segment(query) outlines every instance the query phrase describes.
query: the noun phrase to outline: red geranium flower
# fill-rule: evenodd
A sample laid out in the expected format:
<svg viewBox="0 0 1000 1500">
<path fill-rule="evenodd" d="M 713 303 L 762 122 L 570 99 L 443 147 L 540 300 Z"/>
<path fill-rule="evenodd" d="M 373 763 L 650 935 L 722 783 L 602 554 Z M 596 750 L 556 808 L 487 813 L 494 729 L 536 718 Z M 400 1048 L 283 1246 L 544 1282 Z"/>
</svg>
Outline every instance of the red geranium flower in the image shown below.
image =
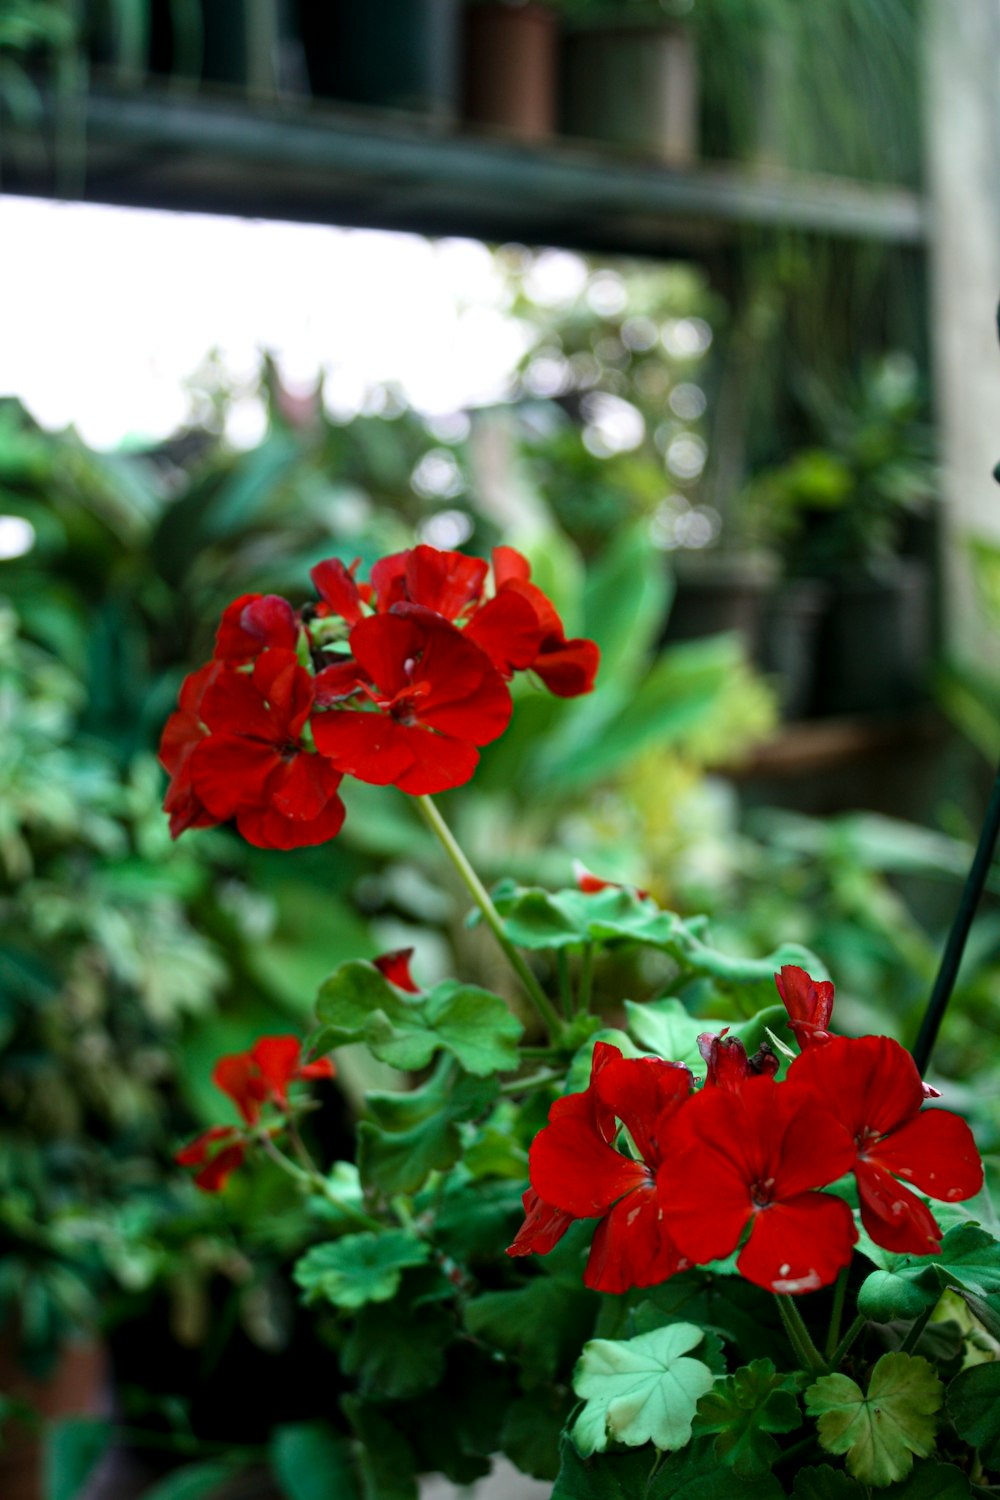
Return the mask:
<svg viewBox="0 0 1000 1500">
<path fill-rule="evenodd" d="M 339 559 L 333 558 L 319 563 L 310 572 L 311 579 L 322 602 L 315 610 L 320 617 L 332 614 L 337 615 L 351 626 L 364 617 L 363 605 L 372 595 L 371 585 L 359 585 L 354 576 L 361 560 L 356 560 L 348 569 Z"/>
<path fill-rule="evenodd" d="M 548 1124 L 533 1141 L 529 1158 L 533 1196 L 525 1193 L 526 1220 L 508 1254 L 547 1253 L 575 1218 L 600 1218 L 583 1279 L 592 1289 L 618 1293 L 633 1287 L 658 1284 L 688 1264 L 666 1230 L 656 1192 L 656 1174 L 674 1115 L 690 1094 L 691 1076 L 686 1067 L 654 1058 L 625 1059 L 614 1045 L 598 1042 L 594 1049 L 590 1086 L 584 1093 L 566 1096 L 551 1107 Z M 615 1149 L 616 1117 L 628 1128 L 641 1160 L 625 1156 Z"/>
<path fill-rule="evenodd" d="M 171 837 L 176 838 L 188 828 L 212 826 L 219 821 L 203 804 L 191 783 L 190 762 L 192 753 L 209 732 L 202 719 L 202 704 L 206 693 L 224 669 L 223 663 L 213 661 L 186 677 L 180 691 L 177 710 L 169 717 L 163 731 L 159 748 L 159 760 L 171 778 L 164 800 L 164 810 L 168 813 Z"/>
<path fill-rule="evenodd" d="M 233 601 L 224 611 L 216 637 L 214 658 L 236 664 L 252 660 L 270 648 L 295 651 L 298 637 L 298 623 L 292 606 L 282 597 L 274 595 L 246 594 Z"/>
<path fill-rule="evenodd" d="M 601 654 L 594 641 L 583 638 L 567 639 L 560 617 L 548 597 L 530 581 L 530 565 L 524 556 L 511 547 L 498 547 L 493 550 L 493 570 L 496 587 L 495 597 L 477 609 L 467 628 L 467 634 L 483 648 L 506 677 L 514 670 L 531 668 L 557 697 L 574 697 L 592 691 Z"/>
<path fill-rule="evenodd" d="M 728 1027 L 719 1034 L 702 1033 L 697 1038 L 698 1049 L 707 1066 L 706 1086 L 738 1090 L 748 1078 L 762 1075 L 773 1077 L 779 1069 L 779 1058 L 765 1042 L 752 1057 L 748 1057 L 741 1039 L 727 1036 Z"/>
<path fill-rule="evenodd" d="M 376 593 L 378 611 L 383 614 L 401 603 L 415 604 L 430 610 L 450 621 L 456 621 L 480 599 L 488 571 L 488 564 L 482 559 L 424 544 L 379 560 L 371 569 L 371 583 Z"/>
<path fill-rule="evenodd" d="M 852 1166 L 857 1183 L 862 1222 L 872 1240 L 894 1253 L 925 1254 L 939 1251 L 941 1230 L 926 1205 L 896 1179 L 901 1177 L 931 1197 L 950 1202 L 970 1198 L 982 1188 L 984 1170 L 967 1122 L 949 1111 L 921 1108 L 926 1094 L 911 1055 L 898 1043 L 886 1037 L 868 1036 L 857 1039 L 831 1038 L 823 1047 L 812 1047 L 795 1060 L 789 1071 L 788 1082 L 809 1088 L 844 1127 L 852 1143 Z"/>
<path fill-rule="evenodd" d="M 803 1051 L 810 1047 L 827 1043 L 831 1039 L 828 1029 L 834 1002 L 834 985 L 829 981 L 814 981 L 805 969 L 792 965 L 784 965 L 775 976 L 775 983 L 789 1016 L 789 1026 Z"/>
<path fill-rule="evenodd" d="M 737 1260 L 738 1271 L 751 1282 L 779 1293 L 805 1293 L 832 1282 L 849 1261 L 857 1235 L 850 1209 L 841 1199 L 816 1191 L 849 1171 L 856 1151 L 845 1130 L 809 1094 L 764 1076 L 747 1079 L 738 1090 L 716 1087 L 703 1088 L 679 1113 L 671 1134 L 671 1151 L 657 1178 L 667 1226 L 682 1253 L 698 1264 L 725 1258 L 735 1249 L 748 1225 L 751 1233 Z"/>
<path fill-rule="evenodd" d="M 234 1127 L 212 1127 L 175 1154 L 175 1160 L 179 1165 L 200 1168 L 193 1180 L 198 1188 L 206 1192 L 217 1192 L 224 1188 L 230 1175 L 242 1165 L 245 1159 L 246 1147 L 240 1132 Z"/>
<path fill-rule="evenodd" d="M 225 1055 L 219 1059 L 212 1073 L 212 1080 L 219 1089 L 233 1100 L 247 1124 L 254 1125 L 259 1121 L 264 1103 L 273 1102 L 283 1109 L 288 1107 L 288 1087 L 292 1082 L 334 1076 L 334 1067 L 330 1058 L 322 1058 L 310 1063 L 303 1063 L 301 1042 L 295 1035 L 279 1035 L 260 1038 L 249 1051 Z"/>
<path fill-rule="evenodd" d="M 479 759 L 476 747 L 494 741 L 507 727 L 512 709 L 509 691 L 485 654 L 444 618 L 414 605 L 399 605 L 394 613 L 371 616 L 354 625 L 349 638 L 358 690 L 370 698 L 372 710 L 338 709 L 318 715 L 311 724 L 317 748 L 339 771 L 377 785 L 393 784 L 412 795 L 430 794 L 463 784 L 471 778 Z M 351 669 L 341 665 L 332 669 L 346 679 Z"/>
<path fill-rule="evenodd" d="M 345 810 L 337 792 L 341 777 L 324 757 L 307 751 L 301 737 L 314 700 L 313 680 L 292 652 L 274 649 L 262 652 L 250 674 L 229 670 L 220 675 L 205 692 L 200 712 L 211 733 L 192 750 L 189 771 L 196 795 L 218 822 L 235 816 L 239 832 L 253 845 L 285 849 L 321 843 L 334 837 L 342 825 Z"/>
<path fill-rule="evenodd" d="M 420 988 L 413 980 L 410 971 L 410 960 L 415 950 L 411 947 L 385 953 L 372 960 L 374 965 L 391 984 L 404 991 L 417 994 L 421 993 Z"/>
</svg>

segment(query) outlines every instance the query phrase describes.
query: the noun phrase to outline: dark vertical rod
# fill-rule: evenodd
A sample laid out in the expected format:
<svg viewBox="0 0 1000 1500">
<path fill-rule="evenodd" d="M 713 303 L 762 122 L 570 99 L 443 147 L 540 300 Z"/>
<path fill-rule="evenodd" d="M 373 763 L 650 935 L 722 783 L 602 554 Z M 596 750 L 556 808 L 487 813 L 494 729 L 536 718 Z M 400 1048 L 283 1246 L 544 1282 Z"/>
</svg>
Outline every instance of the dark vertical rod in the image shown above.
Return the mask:
<svg viewBox="0 0 1000 1500">
<path fill-rule="evenodd" d="M 919 1071 L 922 1075 L 928 1064 L 956 979 L 970 928 L 986 883 L 1000 829 L 1000 767 L 998 769 L 977 848 L 945 947 L 933 988 L 912 1053 Z"/>
</svg>

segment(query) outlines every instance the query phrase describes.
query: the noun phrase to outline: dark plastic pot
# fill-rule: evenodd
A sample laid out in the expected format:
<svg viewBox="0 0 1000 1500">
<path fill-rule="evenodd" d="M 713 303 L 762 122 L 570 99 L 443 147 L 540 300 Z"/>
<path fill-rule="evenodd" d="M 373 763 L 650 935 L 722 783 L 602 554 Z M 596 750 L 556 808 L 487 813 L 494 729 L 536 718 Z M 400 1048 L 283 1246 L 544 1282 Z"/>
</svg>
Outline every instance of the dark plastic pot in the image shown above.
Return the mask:
<svg viewBox="0 0 1000 1500">
<path fill-rule="evenodd" d="M 821 637 L 817 708 L 823 714 L 887 714 L 910 708 L 924 699 L 932 646 L 932 616 L 930 575 L 926 564 L 909 558 L 898 562 L 884 577 L 843 580 L 834 586 Z"/>
<path fill-rule="evenodd" d="M 811 579 L 790 579 L 780 583 L 767 602 L 760 659 L 763 669 L 775 679 L 782 716 L 787 721 L 806 717 L 812 707 L 817 679 L 819 632 L 830 597 L 830 589 L 825 583 Z"/>
<path fill-rule="evenodd" d="M 558 33 L 556 12 L 541 4 L 476 3 L 468 6 L 464 12 L 462 114 L 468 122 L 502 129 L 522 139 L 543 139 L 553 134 L 556 127 Z"/>
<path fill-rule="evenodd" d="M 624 27 L 609 24 L 578 30 L 564 38 L 561 121 L 563 132 L 650 154 L 676 164 L 689 164 L 698 154 L 698 79 L 696 54 L 691 34 L 683 28 L 667 24 Z"/>
<path fill-rule="evenodd" d="M 760 652 L 763 635 L 765 605 L 774 583 L 776 569 L 770 557 L 754 555 L 704 555 L 678 558 L 675 595 L 662 638 L 664 643 L 701 638 L 725 632 L 736 632 L 743 637 L 748 653 L 756 659 Z"/>
<path fill-rule="evenodd" d="M 321 5 L 312 0 L 299 0 L 299 19 L 311 92 L 316 95 L 365 104 L 423 112 L 442 119 L 453 119 L 457 107 L 459 0 L 340 0 L 334 5 Z"/>
</svg>

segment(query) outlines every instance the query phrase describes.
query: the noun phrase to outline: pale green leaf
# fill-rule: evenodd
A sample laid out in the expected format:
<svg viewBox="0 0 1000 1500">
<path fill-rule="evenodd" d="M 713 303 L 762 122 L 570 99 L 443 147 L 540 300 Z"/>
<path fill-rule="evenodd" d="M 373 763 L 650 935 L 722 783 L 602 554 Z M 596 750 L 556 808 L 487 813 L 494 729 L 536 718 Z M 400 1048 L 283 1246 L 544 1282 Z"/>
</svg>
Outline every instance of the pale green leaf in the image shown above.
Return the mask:
<svg viewBox="0 0 1000 1500">
<path fill-rule="evenodd" d="M 573 1440 L 583 1455 L 604 1449 L 609 1437 L 633 1447 L 651 1441 L 662 1450 L 678 1449 L 689 1441 L 698 1400 L 713 1386 L 713 1374 L 704 1362 L 686 1356 L 703 1341 L 703 1330 L 693 1324 L 675 1323 L 625 1341 L 593 1340 L 586 1344 L 574 1374 L 573 1387 L 586 1404 L 573 1429 Z"/>
<path fill-rule="evenodd" d="M 294 1269 L 294 1278 L 304 1292 L 306 1303 L 327 1301 L 344 1308 L 357 1308 L 367 1303 L 387 1301 L 396 1294 L 403 1269 L 424 1263 L 430 1257 L 429 1245 L 402 1231 L 389 1231 L 382 1234 L 366 1231 L 313 1247 L 299 1260 Z"/>
</svg>

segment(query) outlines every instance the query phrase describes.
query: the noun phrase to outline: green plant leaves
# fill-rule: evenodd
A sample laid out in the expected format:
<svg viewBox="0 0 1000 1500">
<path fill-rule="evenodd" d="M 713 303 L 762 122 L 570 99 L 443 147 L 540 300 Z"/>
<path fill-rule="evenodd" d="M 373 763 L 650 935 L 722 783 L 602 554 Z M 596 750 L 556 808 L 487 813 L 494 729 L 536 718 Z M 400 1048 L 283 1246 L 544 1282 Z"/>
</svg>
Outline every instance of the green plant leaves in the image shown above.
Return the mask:
<svg viewBox="0 0 1000 1500">
<path fill-rule="evenodd" d="M 573 1440 L 583 1457 L 605 1449 L 610 1437 L 631 1447 L 651 1441 L 662 1450 L 678 1449 L 689 1441 L 698 1400 L 711 1389 L 714 1376 L 706 1364 L 687 1355 L 703 1341 L 703 1331 L 694 1324 L 675 1323 L 626 1341 L 592 1340 L 586 1346 L 574 1372 L 573 1389 L 586 1402 L 572 1429 Z"/>
<path fill-rule="evenodd" d="M 977 1304 L 984 1305 L 996 1320 L 1000 1317 L 1000 1245 L 988 1231 L 976 1225 L 964 1223 L 953 1227 L 943 1236 L 940 1253 L 932 1258 L 894 1255 L 862 1240 L 863 1252 L 881 1268 L 866 1279 L 859 1292 L 859 1312 L 877 1321 L 889 1321 L 895 1318 L 913 1318 L 937 1302 L 944 1287 L 952 1286 L 969 1302 L 975 1314 L 980 1316 Z"/>
<path fill-rule="evenodd" d="M 960 1436 L 979 1450 L 983 1463 L 989 1468 L 1000 1467 L 1000 1363 L 992 1362 L 974 1366 L 961 1372 L 949 1385 L 947 1395 L 947 1412 Z"/>
<path fill-rule="evenodd" d="M 76 1500 L 110 1444 L 113 1431 L 107 1422 L 90 1418 L 70 1418 L 60 1422 L 48 1433 L 44 1453 L 44 1488 L 45 1500 Z"/>
<path fill-rule="evenodd" d="M 432 1289 L 421 1295 L 419 1283 L 436 1279 L 446 1286 L 442 1276 L 428 1269 L 411 1272 L 406 1281 L 406 1306 L 398 1296 L 390 1302 L 372 1302 L 360 1309 L 352 1319 L 339 1356 L 344 1373 L 358 1378 L 360 1394 L 377 1398 L 407 1398 L 432 1388 L 441 1380 L 445 1366 L 445 1350 L 454 1335 L 454 1321 L 436 1301 Z"/>
<path fill-rule="evenodd" d="M 349 1446 L 343 1437 L 321 1421 L 281 1425 L 273 1430 L 270 1445 L 271 1467 L 285 1500 L 329 1500 L 333 1495 L 339 1500 L 357 1500 L 358 1490 Z"/>
<path fill-rule="evenodd" d="M 417 1071 L 427 1066 L 436 1052 L 442 1049 L 452 1054 L 467 1072 L 480 1076 L 516 1068 L 518 1061 L 517 1043 L 524 1029 L 501 998 L 483 989 L 448 979 L 424 995 L 409 997 L 396 990 L 373 965 L 359 960 L 341 965 L 320 988 L 316 1010 L 322 1029 L 314 1043 L 321 1053 L 351 1042 L 364 1042 L 378 1059 L 405 1071 Z"/>
<path fill-rule="evenodd" d="M 797 1399 L 787 1377 L 778 1375 L 771 1360 L 759 1359 L 718 1381 L 713 1389 L 699 1400 L 693 1430 L 698 1434 L 715 1434 L 714 1453 L 719 1461 L 727 1464 L 741 1477 L 759 1477 L 768 1472 L 781 1451 L 771 1434 L 790 1432 L 802 1424 L 802 1418 Z"/>
<path fill-rule="evenodd" d="M 804 1393 L 808 1411 L 818 1418 L 820 1442 L 829 1453 L 845 1454 L 848 1472 L 864 1482 L 883 1487 L 908 1475 L 915 1456 L 926 1457 L 934 1446 L 935 1415 L 943 1401 L 943 1385 L 927 1360 L 898 1352 L 882 1355 L 872 1371 L 867 1394 L 852 1380 L 841 1374 L 822 1376 Z"/>
<path fill-rule="evenodd" d="M 713 1456 L 711 1441 L 694 1441 L 678 1452 L 670 1453 L 653 1474 L 649 1449 L 623 1453 L 599 1454 L 587 1459 L 580 1457 L 568 1440 L 563 1443 L 562 1463 L 551 1500 L 784 1500 L 783 1488 L 772 1475 L 735 1482 L 732 1469 L 718 1466 Z"/>
<path fill-rule="evenodd" d="M 380 1234 L 366 1231 L 312 1247 L 297 1263 L 294 1270 L 294 1280 L 304 1290 L 306 1304 L 328 1301 L 341 1308 L 358 1308 L 369 1302 L 386 1302 L 398 1292 L 402 1270 L 425 1263 L 430 1255 L 429 1245 L 402 1231 L 390 1231 Z"/>
<path fill-rule="evenodd" d="M 795 1500 L 865 1500 L 865 1491 L 860 1483 L 839 1470 L 824 1466 L 801 1469 L 796 1475 L 792 1493 Z"/>
<path fill-rule="evenodd" d="M 146 1491 L 144 1500 L 213 1500 L 233 1478 L 238 1466 L 226 1459 L 194 1463 L 177 1470 Z"/>
<path fill-rule="evenodd" d="M 454 1062 L 443 1058 L 433 1076 L 420 1089 L 407 1093 L 375 1091 L 365 1097 L 375 1122 L 363 1121 L 358 1126 L 358 1163 L 362 1181 L 391 1194 L 416 1192 L 432 1170 L 445 1170 L 460 1158 L 463 1146 L 457 1123 L 483 1113 L 496 1096 L 496 1080 L 458 1075 Z"/>
<path fill-rule="evenodd" d="M 592 1327 L 597 1296 L 582 1285 L 579 1276 L 553 1276 L 543 1273 L 533 1277 L 520 1289 L 484 1293 L 466 1304 L 464 1322 L 469 1333 L 496 1349 L 518 1360 L 522 1367 L 522 1379 L 527 1387 L 553 1380 L 558 1371 L 568 1366 Z"/>
<path fill-rule="evenodd" d="M 748 1020 L 734 1023 L 725 1020 L 692 1017 L 679 1000 L 669 998 L 641 1004 L 625 1001 L 628 1031 L 641 1046 L 661 1057 L 686 1064 L 699 1076 L 704 1075 L 706 1065 L 698 1050 L 697 1037 L 705 1032 L 720 1032 L 728 1026 L 728 1036 L 740 1039 L 751 1056 L 766 1039 L 768 1030 L 791 1043 L 793 1039 L 787 1027 L 787 1016 L 783 1006 L 779 1004 L 766 1008 Z"/>
</svg>

